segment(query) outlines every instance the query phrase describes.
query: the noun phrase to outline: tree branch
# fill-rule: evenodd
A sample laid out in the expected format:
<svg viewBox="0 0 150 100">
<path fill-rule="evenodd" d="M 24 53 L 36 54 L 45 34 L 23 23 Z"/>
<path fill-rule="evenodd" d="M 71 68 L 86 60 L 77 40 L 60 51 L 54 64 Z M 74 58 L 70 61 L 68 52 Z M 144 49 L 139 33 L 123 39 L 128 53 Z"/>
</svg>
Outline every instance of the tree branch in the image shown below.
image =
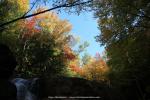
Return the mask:
<svg viewBox="0 0 150 100">
<path fill-rule="evenodd" d="M 37 2 L 37 0 L 34 2 L 33 1 L 32 7 L 22 16 L 26 16 L 34 7 Z"/>
<path fill-rule="evenodd" d="M 0 24 L 0 27 L 3 27 L 10 24 L 20 20 L 23 19 L 29 18 L 35 16 L 45 13 L 49 11 L 55 10 L 56 9 L 68 7 L 72 7 L 85 4 L 92 2 L 94 0 L 91 0 L 87 1 L 79 3 L 65 4 L 54 7 L 46 10 L 43 10 L 43 11 L 32 14 L 24 16 L 23 14 L 23 16 L 12 20 L 4 23 L 2 24 Z"/>
</svg>

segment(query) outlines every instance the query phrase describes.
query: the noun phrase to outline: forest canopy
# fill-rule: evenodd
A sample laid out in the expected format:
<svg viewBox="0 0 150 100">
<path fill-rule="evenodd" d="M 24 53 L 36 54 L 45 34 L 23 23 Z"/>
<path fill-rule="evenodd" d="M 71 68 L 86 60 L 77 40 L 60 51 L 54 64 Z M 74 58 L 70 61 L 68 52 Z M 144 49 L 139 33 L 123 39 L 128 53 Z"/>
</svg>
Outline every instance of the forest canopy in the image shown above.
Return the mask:
<svg viewBox="0 0 150 100">
<path fill-rule="evenodd" d="M 73 77 L 81 77 L 90 80 L 95 80 L 98 82 L 104 82 L 111 87 L 117 91 L 121 95 L 118 95 L 126 100 L 134 100 L 136 97 L 136 100 L 148 100 L 150 93 L 150 78 L 149 80 L 150 72 L 150 5 L 150 1 L 148 0 L 80 0 L 51 0 L 53 1 L 45 0 L 0 0 L 0 42 L 9 46 L 14 53 L 16 57 L 18 64 L 15 72 L 25 78 L 41 76 L 46 77 L 58 75 L 65 75 Z M 86 54 L 81 58 L 79 54 L 87 48 L 89 43 L 85 42 L 84 44 L 80 45 L 77 51 L 73 50 L 71 44 L 75 44 L 78 42 L 75 38 L 70 32 L 72 28 L 71 23 L 66 20 L 61 20 L 56 13 L 56 9 L 60 14 L 62 9 L 68 13 L 72 13 L 79 14 L 83 11 L 94 12 L 94 17 L 98 19 L 98 23 L 99 35 L 94 38 L 100 45 L 105 47 L 105 53 L 102 57 L 99 53 L 94 57 Z M 47 6 L 46 8 L 44 4 Z"/>
</svg>

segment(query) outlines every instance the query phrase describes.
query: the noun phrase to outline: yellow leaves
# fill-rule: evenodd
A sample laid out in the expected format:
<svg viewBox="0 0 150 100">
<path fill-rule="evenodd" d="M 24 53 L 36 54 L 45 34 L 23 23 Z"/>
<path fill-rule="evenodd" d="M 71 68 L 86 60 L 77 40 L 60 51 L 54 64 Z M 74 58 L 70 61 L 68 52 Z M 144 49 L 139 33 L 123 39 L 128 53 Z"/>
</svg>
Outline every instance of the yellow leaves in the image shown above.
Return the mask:
<svg viewBox="0 0 150 100">
<path fill-rule="evenodd" d="M 82 76 L 87 79 L 91 80 L 95 80 L 100 81 L 101 80 L 102 81 L 107 80 L 105 76 L 105 72 L 106 74 L 109 70 L 109 69 L 107 65 L 104 60 L 100 59 L 96 60 L 93 60 L 90 64 L 83 66 L 82 71 L 83 69 L 83 72 L 81 76 Z"/>
<path fill-rule="evenodd" d="M 68 34 L 71 30 L 71 28 L 72 28 L 70 23 L 66 20 L 61 20 L 56 13 L 52 12 L 47 12 L 33 17 L 30 19 L 25 20 L 27 21 L 27 22 L 25 27 L 30 35 L 32 32 L 33 34 L 37 33 L 41 34 L 42 37 L 45 34 L 47 34 L 47 37 L 52 39 L 55 45 L 59 46 L 60 48 L 67 44 L 68 44 L 69 41 L 67 41 L 68 35 Z M 33 13 L 35 13 L 40 12 L 46 9 L 44 8 L 40 8 L 38 9 Z M 46 37 L 45 38 L 44 36 L 45 40 L 47 40 Z M 34 30 L 31 32 L 29 31 Z"/>
<path fill-rule="evenodd" d="M 69 69 L 77 74 L 83 78 L 90 80 L 103 81 L 108 81 L 108 79 L 106 75 L 108 73 L 109 69 L 109 68 L 104 60 L 99 56 L 94 58 L 92 57 L 91 56 L 90 60 L 88 60 L 88 63 L 84 64 L 81 65 L 80 59 L 76 57 L 77 58 L 69 62 L 68 67 Z"/>
<path fill-rule="evenodd" d="M 56 43 L 64 43 L 66 38 L 67 38 L 67 33 L 69 33 L 71 31 L 72 27 L 70 23 L 66 20 L 61 20 L 56 13 L 52 12 L 46 12 L 46 13 L 38 15 L 39 16 L 35 16 L 36 19 L 38 23 L 38 25 L 41 29 L 45 31 L 45 30 L 49 32 L 50 36 L 54 38 L 52 39 L 54 39 Z M 36 10 L 35 13 L 40 12 L 45 10 L 45 8 L 40 8 Z"/>
<path fill-rule="evenodd" d="M 19 9 L 23 12 L 25 13 L 25 11 L 26 13 L 28 9 L 29 11 L 29 0 L 17 0 L 18 6 L 19 4 Z M 12 1 L 13 1 L 14 0 L 12 0 Z"/>
<path fill-rule="evenodd" d="M 52 12 L 46 12 L 48 13 L 41 14 L 37 16 L 36 15 L 36 19 L 40 20 L 39 23 L 39 24 L 42 28 L 44 26 L 45 27 L 49 27 L 47 28 L 51 29 L 52 32 L 59 34 L 66 32 L 69 32 L 70 31 L 72 27 L 70 23 L 66 20 L 61 20 L 56 13 Z M 46 10 L 44 8 L 40 8 L 34 13 L 38 12 L 42 12 L 40 11 Z"/>
</svg>

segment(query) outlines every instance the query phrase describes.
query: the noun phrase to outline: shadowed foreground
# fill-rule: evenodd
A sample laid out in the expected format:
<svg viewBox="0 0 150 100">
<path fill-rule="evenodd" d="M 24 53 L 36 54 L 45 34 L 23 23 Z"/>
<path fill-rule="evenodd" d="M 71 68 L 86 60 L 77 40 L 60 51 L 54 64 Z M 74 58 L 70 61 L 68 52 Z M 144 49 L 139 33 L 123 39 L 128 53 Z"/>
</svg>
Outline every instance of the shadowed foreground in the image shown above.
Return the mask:
<svg viewBox="0 0 150 100">
<path fill-rule="evenodd" d="M 100 97 L 96 99 L 105 100 L 119 100 L 111 90 L 108 86 L 102 83 L 98 83 L 93 81 L 89 81 L 84 79 L 73 77 L 64 77 L 60 76 L 62 77 L 56 77 L 47 79 L 45 78 L 40 78 L 42 79 L 35 78 L 31 80 L 27 80 L 19 78 L 17 80 L 13 81 L 16 85 L 19 93 L 17 93 L 19 96 L 17 97 L 21 98 L 18 100 L 27 100 L 26 98 L 30 98 L 29 100 L 48 100 L 52 99 L 51 96 L 52 97 L 67 97 L 69 98 L 66 98 L 65 99 L 65 100 L 79 100 L 79 98 L 71 99 L 71 98 L 68 97 L 82 97 L 86 97 L 85 99 L 87 100 L 87 97 L 98 97 Z M 22 93 L 20 93 L 21 91 L 19 90 L 23 89 Z M 64 98 L 60 99 L 58 100 L 64 100 L 64 99 Z M 113 93 L 113 95 L 109 94 L 112 93 Z M 55 99 L 53 98 L 53 99 L 54 100 L 56 99 L 57 100 L 56 98 Z M 19 97 L 23 96 L 22 97 L 22 98 Z M 81 99 L 84 100 L 83 98 Z"/>
</svg>

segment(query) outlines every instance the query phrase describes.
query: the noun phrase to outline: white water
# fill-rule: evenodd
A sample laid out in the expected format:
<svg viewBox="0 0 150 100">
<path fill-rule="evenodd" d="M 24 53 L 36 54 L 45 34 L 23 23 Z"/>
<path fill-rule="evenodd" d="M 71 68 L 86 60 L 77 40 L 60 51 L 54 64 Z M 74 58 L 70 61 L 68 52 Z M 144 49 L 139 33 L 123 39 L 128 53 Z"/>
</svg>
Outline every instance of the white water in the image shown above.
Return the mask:
<svg viewBox="0 0 150 100">
<path fill-rule="evenodd" d="M 17 100 L 37 100 L 37 96 L 36 96 L 32 93 L 31 93 L 30 89 L 32 89 L 32 88 L 35 83 L 37 79 L 37 78 L 32 79 L 34 80 L 29 80 L 21 78 L 16 78 L 12 80 L 12 84 L 13 83 L 16 85 L 17 89 Z"/>
</svg>

